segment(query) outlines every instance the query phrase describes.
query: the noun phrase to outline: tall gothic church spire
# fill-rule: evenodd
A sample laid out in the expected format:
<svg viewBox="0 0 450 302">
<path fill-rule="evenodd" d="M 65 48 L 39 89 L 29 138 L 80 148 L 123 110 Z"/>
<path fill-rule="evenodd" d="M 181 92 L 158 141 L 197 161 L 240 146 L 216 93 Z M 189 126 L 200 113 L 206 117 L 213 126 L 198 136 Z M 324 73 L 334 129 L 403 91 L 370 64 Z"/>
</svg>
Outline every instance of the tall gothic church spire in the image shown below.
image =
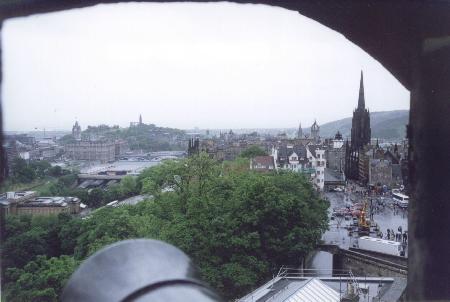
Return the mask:
<svg viewBox="0 0 450 302">
<path fill-rule="evenodd" d="M 302 130 L 301 123 L 299 123 L 299 126 L 297 134 L 297 138 L 301 139 L 302 137 L 303 139 L 303 134 Z"/>
<path fill-rule="evenodd" d="M 359 92 L 358 105 L 358 109 L 360 109 L 364 110 L 365 108 L 365 104 L 364 89 L 363 76 L 363 72 L 361 69 L 360 85 Z"/>
<path fill-rule="evenodd" d="M 352 149 L 358 150 L 365 145 L 370 143 L 371 136 L 370 121 L 370 116 L 369 112 L 365 107 L 365 103 L 363 81 L 363 74 L 361 70 L 360 88 L 359 92 L 358 105 L 357 109 L 353 113 L 351 135 L 351 143 Z"/>
</svg>

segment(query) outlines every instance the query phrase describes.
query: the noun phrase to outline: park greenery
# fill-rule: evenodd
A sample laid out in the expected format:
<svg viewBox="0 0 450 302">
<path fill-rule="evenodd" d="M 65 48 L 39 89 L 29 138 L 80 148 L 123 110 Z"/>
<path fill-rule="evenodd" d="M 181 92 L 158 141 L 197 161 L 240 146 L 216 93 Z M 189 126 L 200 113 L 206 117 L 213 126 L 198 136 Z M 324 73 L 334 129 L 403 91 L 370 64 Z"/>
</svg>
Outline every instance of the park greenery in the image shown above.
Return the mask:
<svg viewBox="0 0 450 302">
<path fill-rule="evenodd" d="M 178 247 L 191 257 L 198 267 L 202 277 L 226 299 L 231 299 L 241 296 L 268 279 L 283 265 L 298 265 L 301 258 L 312 250 L 327 227 L 327 214 L 328 202 L 320 198 L 307 179 L 302 175 L 290 172 L 276 173 L 256 173 L 248 169 L 248 159 L 242 158 L 232 162 L 219 163 L 211 159 L 205 153 L 182 160 L 168 161 L 144 171 L 138 178 L 126 180 L 122 188 L 124 194 L 133 194 L 137 191 L 154 197 L 134 205 L 100 208 L 84 219 L 63 214 L 48 217 L 8 216 L 2 231 L 3 242 L 2 247 L 3 258 L 2 265 L 5 301 L 57 301 L 65 283 L 79 263 L 106 245 L 129 238 L 151 238 L 166 241 Z"/>
<path fill-rule="evenodd" d="M 77 188 L 77 176 L 76 171 L 71 171 L 63 169 L 59 166 L 52 166 L 48 161 L 32 161 L 28 162 L 20 158 L 16 158 L 13 162 L 12 168 L 13 172 L 11 177 L 2 185 L 0 192 L 25 190 L 26 189 L 37 191 L 40 196 L 70 196 L 77 197 L 91 208 L 97 208 L 115 200 L 121 200 L 135 195 L 140 192 L 140 187 L 136 179 L 130 176 L 124 177 L 120 183 L 109 186 L 106 191 L 100 188 L 88 189 Z"/>
<path fill-rule="evenodd" d="M 69 174 L 58 178 L 56 181 L 51 183 L 47 186 L 43 187 L 38 190 L 40 196 L 68 196 L 77 197 L 90 208 L 98 208 L 105 205 L 111 201 L 122 200 L 135 195 L 139 194 L 139 188 L 137 184 L 136 179 L 131 176 L 125 176 L 120 183 L 109 186 L 107 189 L 98 188 L 86 189 L 76 187 L 77 174 Z"/>
<path fill-rule="evenodd" d="M 13 191 L 38 187 L 47 181 L 50 181 L 73 172 L 63 169 L 59 166 L 53 166 L 47 161 L 27 161 L 19 157 L 18 157 L 13 160 L 11 167 L 12 173 L 5 182 L 1 184 L 0 192 Z"/>
<path fill-rule="evenodd" d="M 26 162 L 28 161 L 18 157 L 13 160 L 12 167 L 12 174 L 10 178 L 11 182 L 16 183 L 30 183 L 37 179 L 43 179 L 48 176 L 53 177 L 59 177 L 70 172 L 62 169 L 60 166 L 53 166 L 47 161 L 38 161 L 40 160 Z"/>
</svg>

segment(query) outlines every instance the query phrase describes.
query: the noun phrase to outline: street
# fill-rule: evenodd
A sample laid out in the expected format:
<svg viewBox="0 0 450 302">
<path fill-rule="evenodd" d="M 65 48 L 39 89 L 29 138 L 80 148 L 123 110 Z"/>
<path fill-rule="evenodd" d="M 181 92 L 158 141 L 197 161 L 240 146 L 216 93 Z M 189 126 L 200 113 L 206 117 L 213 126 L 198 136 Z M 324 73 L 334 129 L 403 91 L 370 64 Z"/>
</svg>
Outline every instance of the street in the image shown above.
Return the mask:
<svg viewBox="0 0 450 302">
<path fill-rule="evenodd" d="M 394 212 L 393 202 L 386 198 L 386 205 L 384 208 L 380 206 L 378 212 L 374 211 L 373 219 L 379 226 L 380 230 L 383 234 L 383 238 L 386 239 L 387 230 L 388 228 L 394 230 L 394 233 L 398 231 L 399 226 L 401 227 L 403 232 L 407 230 L 407 210 L 399 209 L 397 208 Z M 349 237 L 346 227 L 352 223 L 352 220 L 345 220 L 344 217 L 337 217 L 333 220 L 330 220 L 329 229 L 323 236 L 322 239 L 327 243 L 337 244 L 342 248 L 349 248 L 355 239 L 357 238 Z M 347 193 L 339 192 L 329 192 L 324 195 L 330 201 L 329 216 L 330 218 L 334 208 L 344 208 L 350 201 Z M 363 199 L 354 193 L 349 196 L 356 201 L 359 202 Z M 375 208 L 375 199 L 373 202 Z"/>
<path fill-rule="evenodd" d="M 374 211 L 373 219 L 378 225 L 383 234 L 383 238 L 386 239 L 387 229 L 391 229 L 397 232 L 399 226 L 401 226 L 403 232 L 408 230 L 407 215 L 407 210 L 399 209 L 394 210 L 393 202 L 386 197 L 386 207 L 380 207 L 378 212 Z M 357 235 L 349 236 L 348 231 L 346 227 L 352 224 L 352 219 L 347 220 L 343 217 L 337 217 L 329 221 L 329 229 L 323 234 L 322 239 L 325 243 L 332 244 L 336 244 L 343 248 L 347 249 L 353 246 L 357 241 Z M 328 211 L 328 214 L 331 219 L 334 208 L 345 208 L 347 204 L 351 203 L 352 198 L 355 202 L 359 202 L 363 199 L 360 195 L 341 192 L 328 192 L 323 194 L 330 202 L 330 207 Z M 318 252 L 307 265 L 310 269 L 323 269 L 328 270 L 332 269 L 332 255 L 325 252 Z M 373 204 L 376 203 L 374 199 Z"/>
</svg>

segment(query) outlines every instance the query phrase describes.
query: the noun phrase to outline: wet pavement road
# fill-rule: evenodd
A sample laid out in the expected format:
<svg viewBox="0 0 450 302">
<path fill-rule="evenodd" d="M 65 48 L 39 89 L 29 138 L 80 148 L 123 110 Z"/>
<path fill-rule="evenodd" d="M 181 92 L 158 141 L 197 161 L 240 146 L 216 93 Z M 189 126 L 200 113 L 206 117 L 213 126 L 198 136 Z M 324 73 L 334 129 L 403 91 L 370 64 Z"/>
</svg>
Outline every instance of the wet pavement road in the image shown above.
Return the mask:
<svg viewBox="0 0 450 302">
<path fill-rule="evenodd" d="M 385 239 L 388 228 L 397 232 L 399 226 L 401 226 L 403 232 L 407 230 L 407 210 L 403 209 L 394 208 L 392 201 L 388 198 L 386 198 L 386 207 L 379 207 L 379 211 L 374 211 L 373 219 L 378 225 Z M 348 236 L 348 232 L 345 227 L 351 224 L 352 220 L 346 220 L 342 217 L 338 217 L 331 221 L 330 219 L 329 230 L 325 232 L 322 238 L 326 243 L 338 244 L 342 248 L 348 248 L 356 239 Z M 329 192 L 324 195 L 330 202 L 329 214 L 330 218 L 333 208 L 345 208 L 346 203 L 350 202 L 349 198 L 353 198 L 354 201 L 358 202 L 362 201 L 362 197 L 353 195 L 349 196 L 347 193 L 337 192 Z M 376 205 L 376 201 L 373 197 L 372 205 Z"/>
<path fill-rule="evenodd" d="M 391 199 L 386 199 L 386 205 L 384 209 L 380 207 L 378 212 L 374 213 L 373 219 L 379 226 L 384 238 L 386 238 L 387 229 L 393 229 L 396 233 L 400 225 L 403 231 L 407 231 L 407 210 L 397 209 L 395 211 Z M 330 220 L 329 226 L 329 230 L 325 232 L 322 238 L 325 243 L 336 244 L 343 248 L 347 249 L 357 242 L 357 236 L 351 237 L 348 234 L 346 227 L 352 223 L 352 219 L 346 221 L 343 217 Z M 361 196 L 353 194 L 349 196 L 348 193 L 338 192 L 328 192 L 323 195 L 330 201 L 329 216 L 330 218 L 334 208 L 345 208 L 346 203 L 352 202 L 348 199 L 353 198 L 355 202 L 363 201 Z M 331 254 L 324 252 L 318 252 L 307 267 L 315 269 L 332 269 L 332 258 Z M 372 203 L 372 205 L 376 203 L 375 198 Z"/>
</svg>

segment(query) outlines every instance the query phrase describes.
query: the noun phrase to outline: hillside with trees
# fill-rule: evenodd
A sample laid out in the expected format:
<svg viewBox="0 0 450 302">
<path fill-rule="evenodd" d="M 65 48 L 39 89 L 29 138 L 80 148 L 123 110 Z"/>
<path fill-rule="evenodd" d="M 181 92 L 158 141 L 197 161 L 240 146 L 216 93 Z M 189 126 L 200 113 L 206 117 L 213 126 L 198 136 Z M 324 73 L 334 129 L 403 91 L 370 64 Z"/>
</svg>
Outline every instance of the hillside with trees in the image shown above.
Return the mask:
<svg viewBox="0 0 450 302">
<path fill-rule="evenodd" d="M 27 161 L 17 156 L 12 162 L 11 169 L 13 172 L 9 176 L 0 186 L 0 194 L 9 191 L 16 191 L 32 189 L 39 189 L 44 187 L 48 184 L 55 182 L 59 178 L 67 179 L 68 175 L 72 173 L 70 170 L 63 169 L 59 166 L 52 166 L 49 162 L 44 160 L 40 161 L 36 160 L 32 161 Z"/>
<path fill-rule="evenodd" d="M 166 162 L 146 170 L 137 178 L 135 186 L 141 193 L 150 194 L 155 198 L 131 206 L 109 207 L 97 210 L 84 220 L 66 215 L 46 217 L 8 216 L 2 232 L 2 247 L 3 259 L 2 264 L 4 297 L 6 301 L 57 301 L 65 282 L 81 261 L 106 245 L 129 238 L 153 238 L 168 242 L 178 247 L 190 256 L 198 267 L 203 279 L 219 292 L 226 300 L 241 296 L 254 287 L 272 277 L 281 265 L 298 265 L 299 260 L 313 249 L 328 226 L 327 210 L 330 203 L 320 198 L 307 179 L 296 173 L 257 173 L 241 168 L 248 165 L 248 160 L 241 158 L 236 162 L 219 163 L 211 159 L 205 153 L 183 160 Z"/>
<path fill-rule="evenodd" d="M 372 134 L 371 134 L 372 138 L 391 139 L 402 139 L 406 137 L 406 126 L 409 120 L 409 110 L 396 110 L 394 111 L 374 112 L 370 112 L 370 118 Z M 320 136 L 325 138 L 334 136 L 338 130 L 345 137 L 350 137 L 351 133 L 351 129 L 352 117 L 347 118 L 327 123 L 320 125 Z M 309 129 L 304 129 L 304 133 L 309 133 Z"/>
<path fill-rule="evenodd" d="M 140 124 L 132 127 L 121 128 L 117 125 L 113 126 L 104 125 L 92 126 L 88 126 L 81 134 L 81 138 L 86 140 L 93 139 L 107 139 L 112 140 L 121 139 L 126 140 L 131 150 L 142 150 L 147 152 L 152 151 L 181 150 L 185 150 L 185 131 L 177 129 L 156 126 L 153 124 Z M 60 140 L 61 143 L 71 143 L 75 141 L 72 135 L 71 134 L 63 136 Z"/>
</svg>

